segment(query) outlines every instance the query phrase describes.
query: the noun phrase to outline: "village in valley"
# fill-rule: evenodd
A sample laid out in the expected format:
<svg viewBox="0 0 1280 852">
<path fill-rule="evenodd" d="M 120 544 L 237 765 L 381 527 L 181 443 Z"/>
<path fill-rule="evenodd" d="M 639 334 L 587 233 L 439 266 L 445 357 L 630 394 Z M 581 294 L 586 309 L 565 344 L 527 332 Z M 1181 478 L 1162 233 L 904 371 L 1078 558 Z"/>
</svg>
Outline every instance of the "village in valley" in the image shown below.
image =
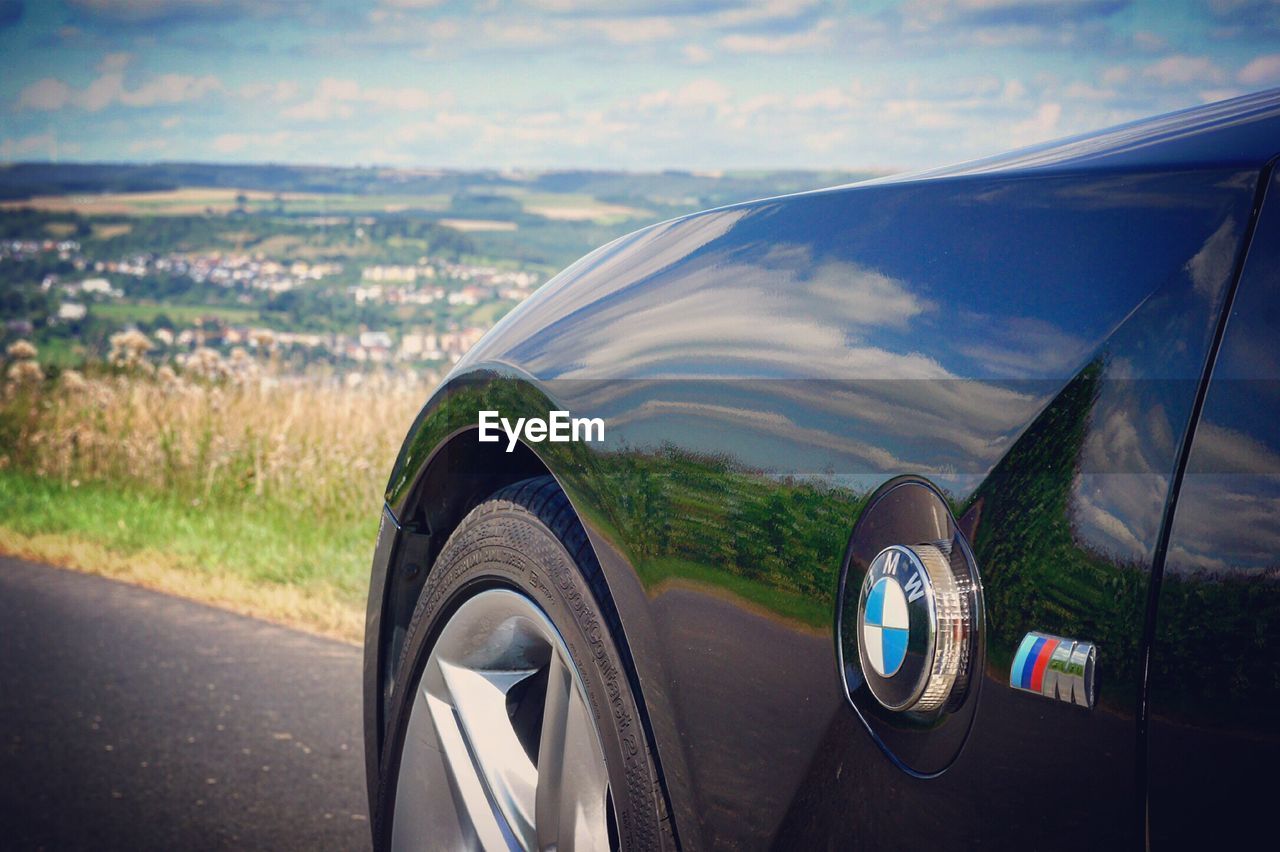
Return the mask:
<svg viewBox="0 0 1280 852">
<path fill-rule="evenodd" d="M 495 323 L 570 262 L 624 233 L 691 210 L 849 179 L 855 175 L 794 172 L 737 176 L 675 172 L 646 175 L 599 172 L 470 172 L 282 166 L 15 164 L 0 167 L 0 347 L 25 339 L 36 345 L 45 371 L 109 362 L 115 340 L 128 331 L 137 360 L 154 367 L 248 357 L 278 373 L 340 375 L 395 371 L 436 381 Z"/>
<path fill-rule="evenodd" d="M 140 254 L 112 261 L 90 261 L 83 256 L 80 244 L 73 240 L 9 240 L 0 245 L 0 261 L 49 253 L 74 267 L 74 275 L 45 274 L 39 289 L 56 300 L 56 310 L 47 320 L 55 326 L 78 324 L 103 305 L 124 304 L 125 286 L 113 284 L 121 278 L 143 279 L 155 275 L 185 276 L 194 282 L 247 292 L 281 294 L 344 275 L 342 263 L 275 260 L 251 254 Z M 282 347 L 304 354 L 303 361 L 325 360 L 331 363 L 376 364 L 454 364 L 485 333 L 486 327 L 457 321 L 444 324 L 325 332 L 281 329 L 230 320 L 216 309 L 203 316 L 197 310 L 181 312 L 189 317 L 185 322 L 173 320 L 158 312 L 149 326 L 157 351 L 182 354 L 203 346 L 219 349 L 244 346 L 254 349 Z M 528 297 L 542 280 L 535 272 L 423 258 L 413 265 L 371 265 L 359 269 L 359 280 L 340 289 L 355 305 L 388 306 L 441 306 L 447 310 L 496 305 L 506 310 Z M 29 321 L 11 320 L 12 331 L 24 331 Z M 252 297 L 240 301 L 252 305 Z"/>
</svg>

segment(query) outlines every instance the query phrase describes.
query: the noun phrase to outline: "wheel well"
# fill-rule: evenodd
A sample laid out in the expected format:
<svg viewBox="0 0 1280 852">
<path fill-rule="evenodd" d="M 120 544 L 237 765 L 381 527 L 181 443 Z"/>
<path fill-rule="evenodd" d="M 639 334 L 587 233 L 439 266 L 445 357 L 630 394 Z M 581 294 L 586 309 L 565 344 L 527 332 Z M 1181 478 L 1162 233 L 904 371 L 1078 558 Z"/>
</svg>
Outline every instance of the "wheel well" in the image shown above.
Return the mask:
<svg viewBox="0 0 1280 852">
<path fill-rule="evenodd" d="M 476 429 L 468 428 L 451 436 L 434 453 L 414 486 L 400 521 L 403 527 L 438 538 L 436 553 L 469 511 L 496 491 L 525 479 L 552 473 L 524 443 L 517 443 L 512 452 L 507 452 L 504 442 L 483 443 L 476 439 Z"/>
<path fill-rule="evenodd" d="M 397 669 L 405 635 L 430 569 L 451 534 L 473 508 L 503 488 L 534 477 L 555 475 L 529 447 L 519 442 L 509 454 L 502 443 L 480 443 L 471 427 L 451 435 L 432 455 L 411 490 L 400 517 L 400 540 L 386 576 L 382 631 L 381 675 L 379 685 L 384 701 Z M 604 577 L 598 570 L 592 586 L 606 615 L 634 693 L 659 778 L 665 777 L 633 658 L 617 612 L 617 605 Z M 671 815 L 671 806 L 665 780 L 660 784 L 665 814 Z M 668 816 L 667 829 L 674 834 L 674 821 Z"/>
<path fill-rule="evenodd" d="M 401 516 L 399 541 L 385 580 L 381 641 L 380 687 L 385 697 L 396 672 L 405 634 L 432 564 L 450 536 L 470 510 L 498 490 L 526 479 L 551 473 L 534 452 L 520 443 L 509 454 L 501 444 L 482 443 L 476 440 L 475 429 L 466 429 L 451 436 L 434 452 L 413 487 Z"/>
</svg>

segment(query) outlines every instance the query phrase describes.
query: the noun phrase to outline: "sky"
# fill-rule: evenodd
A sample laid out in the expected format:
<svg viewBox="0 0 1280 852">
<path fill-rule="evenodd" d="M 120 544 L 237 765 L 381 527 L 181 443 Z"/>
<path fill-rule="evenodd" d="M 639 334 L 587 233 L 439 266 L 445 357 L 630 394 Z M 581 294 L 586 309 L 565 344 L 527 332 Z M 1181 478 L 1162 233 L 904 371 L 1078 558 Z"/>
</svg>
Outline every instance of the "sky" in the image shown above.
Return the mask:
<svg viewBox="0 0 1280 852">
<path fill-rule="evenodd" d="M 438 168 L 565 168 L 730 170 L 798 168 L 895 170 L 947 164 L 1280 85 L 1280 0 L 963 0 L 854 2 L 702 0 L 494 0 L 460 4 L 441 0 L 0 0 L 0 160 L 269 162 Z"/>
</svg>

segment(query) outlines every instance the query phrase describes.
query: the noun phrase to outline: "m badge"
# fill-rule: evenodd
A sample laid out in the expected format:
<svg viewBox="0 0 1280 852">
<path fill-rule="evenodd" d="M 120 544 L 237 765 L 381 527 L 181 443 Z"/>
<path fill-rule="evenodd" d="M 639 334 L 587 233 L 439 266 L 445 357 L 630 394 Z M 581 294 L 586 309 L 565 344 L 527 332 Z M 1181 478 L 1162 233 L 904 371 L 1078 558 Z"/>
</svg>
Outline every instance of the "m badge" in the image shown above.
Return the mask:
<svg viewBox="0 0 1280 852">
<path fill-rule="evenodd" d="M 1026 633 L 1016 653 L 1011 667 L 1010 684 L 1013 688 L 1091 709 L 1095 701 L 1095 673 L 1097 653 L 1094 644 L 1036 632 Z"/>
</svg>

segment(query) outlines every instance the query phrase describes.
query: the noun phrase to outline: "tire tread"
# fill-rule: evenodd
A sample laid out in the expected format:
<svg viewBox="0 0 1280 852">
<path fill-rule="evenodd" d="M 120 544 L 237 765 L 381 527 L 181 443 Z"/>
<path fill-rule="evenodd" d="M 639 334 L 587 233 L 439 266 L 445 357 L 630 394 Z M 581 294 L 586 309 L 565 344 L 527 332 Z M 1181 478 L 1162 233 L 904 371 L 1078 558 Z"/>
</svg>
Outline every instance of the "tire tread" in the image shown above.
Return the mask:
<svg viewBox="0 0 1280 852">
<path fill-rule="evenodd" d="M 467 541 L 479 530 L 483 535 L 489 528 L 481 522 L 493 516 L 504 514 L 531 515 L 552 534 L 578 569 L 603 624 L 629 684 L 635 710 L 643 715 L 634 666 L 620 639 L 623 635 L 619 615 L 614 605 L 594 550 L 567 496 L 552 476 L 541 476 L 526 479 L 502 488 L 474 507 L 452 533 L 439 553 L 432 572 L 461 547 L 483 548 L 487 543 L 503 543 L 495 525 L 492 542 L 486 536 Z M 650 774 L 651 789 L 636 789 L 637 775 L 627 772 L 633 798 L 639 796 L 652 803 L 656 815 L 654 828 L 631 836 L 635 843 L 631 848 L 646 850 L 669 850 L 679 848 L 646 723 L 639 719 L 643 734 L 639 739 Z M 414 642 L 408 640 L 428 629 L 435 612 L 425 593 L 410 620 L 397 669 L 397 681 L 408 678 Z M 383 801 L 390 788 L 385 754 L 378 801 Z M 382 837 L 387 828 L 381 806 L 375 816 L 374 837 Z"/>
</svg>

